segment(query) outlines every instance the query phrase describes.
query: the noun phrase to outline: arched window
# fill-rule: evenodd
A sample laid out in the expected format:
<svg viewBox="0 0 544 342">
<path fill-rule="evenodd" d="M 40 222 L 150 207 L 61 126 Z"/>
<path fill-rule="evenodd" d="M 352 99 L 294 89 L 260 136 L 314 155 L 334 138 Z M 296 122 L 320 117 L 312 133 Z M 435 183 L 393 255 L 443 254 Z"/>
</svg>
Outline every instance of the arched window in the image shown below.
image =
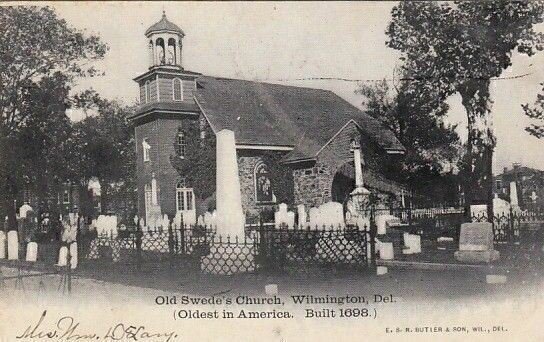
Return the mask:
<svg viewBox="0 0 544 342">
<path fill-rule="evenodd" d="M 177 58 L 176 53 L 176 43 L 174 38 L 170 38 L 169 40 L 168 38 L 167 54 L 166 59 L 166 63 L 170 65 L 175 65 L 176 63 Z"/>
<path fill-rule="evenodd" d="M 151 102 L 150 101 L 150 82 L 148 79 L 145 83 L 144 87 L 145 95 L 145 103 Z"/>
<path fill-rule="evenodd" d="M 176 101 L 183 101 L 183 85 L 182 81 L 178 78 L 174 78 L 172 81 L 173 95 L 173 100 Z"/>
<path fill-rule="evenodd" d="M 152 40 L 150 40 L 148 46 L 149 60 L 150 66 L 153 66 L 155 64 L 154 55 L 154 49 Z"/>
<path fill-rule="evenodd" d="M 181 178 L 178 182 L 176 186 L 176 207 L 177 211 L 190 211 L 194 210 L 195 206 L 195 202 L 193 189 L 187 187 L 185 178 Z"/>
<path fill-rule="evenodd" d="M 186 149 L 187 145 L 186 138 L 185 134 L 183 130 L 179 129 L 176 138 L 176 151 L 177 155 L 181 158 L 184 158 L 186 154 Z"/>
<path fill-rule="evenodd" d="M 264 163 L 261 162 L 256 165 L 254 172 L 255 186 L 255 194 L 256 202 L 274 202 L 274 196 L 272 190 L 272 186 L 268 169 Z"/>
<path fill-rule="evenodd" d="M 142 142 L 143 157 L 143 161 L 150 161 L 150 145 L 147 138 L 144 138 Z"/>
<path fill-rule="evenodd" d="M 165 44 L 163 39 L 162 38 L 158 38 L 156 41 L 156 45 L 155 49 L 157 54 L 157 61 L 159 65 L 163 65 L 166 63 L 165 56 Z"/>
</svg>

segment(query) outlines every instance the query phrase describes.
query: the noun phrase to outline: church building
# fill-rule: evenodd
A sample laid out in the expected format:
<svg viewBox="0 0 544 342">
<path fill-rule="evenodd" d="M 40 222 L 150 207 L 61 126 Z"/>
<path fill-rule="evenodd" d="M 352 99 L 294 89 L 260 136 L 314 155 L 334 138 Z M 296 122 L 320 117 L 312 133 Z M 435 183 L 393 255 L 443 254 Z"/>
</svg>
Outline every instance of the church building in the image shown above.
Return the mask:
<svg viewBox="0 0 544 342">
<path fill-rule="evenodd" d="M 166 214 L 171 217 L 180 212 L 189 217 L 212 211 L 232 193 L 240 193 L 241 205 L 246 218 L 255 217 L 283 202 L 293 206 L 303 204 L 308 208 L 332 201 L 344 203 L 355 186 L 355 159 L 361 162 L 363 185 L 385 204 L 399 201 L 403 187 L 383 176 L 384 164 L 397 163 L 405 149 L 391 131 L 385 128 L 376 120 L 352 105 L 331 91 L 209 76 L 185 69 L 183 62 L 183 30 L 172 22 L 163 13 L 162 19 L 144 32 L 148 45 L 149 69 L 134 79 L 140 88 L 140 106 L 131 118 L 135 130 L 138 202 L 139 216 L 146 218 Z M 237 175 L 222 181 L 228 186 L 219 193 L 217 177 L 227 177 L 231 171 L 222 169 L 223 153 L 233 153 Z M 219 138 L 219 132 L 233 132 L 234 138 L 232 151 L 228 151 L 228 144 Z"/>
</svg>

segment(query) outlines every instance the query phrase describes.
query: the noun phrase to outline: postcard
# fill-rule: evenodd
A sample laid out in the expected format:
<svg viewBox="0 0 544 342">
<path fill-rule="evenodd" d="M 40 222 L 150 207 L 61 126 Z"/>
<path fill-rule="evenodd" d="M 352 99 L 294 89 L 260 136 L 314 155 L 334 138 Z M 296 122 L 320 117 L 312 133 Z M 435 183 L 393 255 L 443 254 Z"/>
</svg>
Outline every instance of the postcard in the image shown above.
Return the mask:
<svg viewBox="0 0 544 342">
<path fill-rule="evenodd" d="M 310 2 L 73 2 L 4 2 L 0 8 L 0 341 L 540 341 L 544 338 L 544 100 L 544 1 L 447 2 L 439 1 Z"/>
</svg>

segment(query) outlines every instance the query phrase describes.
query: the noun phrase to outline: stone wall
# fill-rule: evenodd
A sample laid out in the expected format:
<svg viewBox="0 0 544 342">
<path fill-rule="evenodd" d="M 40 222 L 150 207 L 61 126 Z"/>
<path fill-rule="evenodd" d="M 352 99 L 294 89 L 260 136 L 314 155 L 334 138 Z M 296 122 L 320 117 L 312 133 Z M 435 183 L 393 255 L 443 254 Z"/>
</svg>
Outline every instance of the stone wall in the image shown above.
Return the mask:
<svg viewBox="0 0 544 342">
<path fill-rule="evenodd" d="M 294 183 L 294 189 L 295 205 L 303 204 L 307 207 L 312 206 L 318 206 L 331 200 L 331 187 L 334 174 L 333 170 L 328 165 L 320 163 L 317 163 L 300 168 L 298 168 L 293 170 Z"/>
<path fill-rule="evenodd" d="M 262 159 L 258 156 L 250 156 L 244 155 L 238 151 L 238 165 L 242 198 L 242 205 L 244 212 L 251 212 L 258 211 L 255 195 L 255 182 L 254 173 L 255 167 Z"/>
<path fill-rule="evenodd" d="M 363 171 L 365 175 L 371 171 L 375 174 L 379 174 L 380 167 L 377 163 L 377 155 L 384 152 L 379 150 L 375 143 L 363 135 L 357 126 L 354 122 L 350 122 L 324 147 L 318 155 L 315 163 L 310 163 L 298 164 L 296 169 L 293 172 L 295 184 L 294 188 L 295 198 L 295 204 L 303 204 L 306 206 L 316 206 L 332 200 L 332 186 L 335 174 L 341 168 L 349 162 L 353 166 L 353 153 L 351 150 L 351 141 L 355 139 L 359 140 L 364 161 Z M 376 201 L 382 203 L 391 201 L 391 194 L 385 192 L 391 187 L 387 186 L 386 189 L 373 188 L 373 184 L 367 184 L 364 185 L 371 190 L 375 195 Z M 369 176 L 365 181 L 372 180 Z"/>
</svg>

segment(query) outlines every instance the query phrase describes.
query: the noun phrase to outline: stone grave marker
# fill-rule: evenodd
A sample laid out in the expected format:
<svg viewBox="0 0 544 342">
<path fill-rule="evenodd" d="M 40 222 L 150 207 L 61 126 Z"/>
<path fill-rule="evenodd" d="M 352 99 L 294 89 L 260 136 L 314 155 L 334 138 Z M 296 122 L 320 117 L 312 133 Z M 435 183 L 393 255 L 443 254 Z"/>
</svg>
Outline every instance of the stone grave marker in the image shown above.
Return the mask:
<svg viewBox="0 0 544 342">
<path fill-rule="evenodd" d="M 461 229 L 459 245 L 459 250 L 454 253 L 455 257 L 457 261 L 472 263 L 488 263 L 495 260 L 498 260 L 500 255 L 498 251 L 494 250 L 493 241 L 493 235 L 492 224 L 488 222 L 481 222 L 477 223 L 464 223 L 461 225 Z"/>
</svg>

